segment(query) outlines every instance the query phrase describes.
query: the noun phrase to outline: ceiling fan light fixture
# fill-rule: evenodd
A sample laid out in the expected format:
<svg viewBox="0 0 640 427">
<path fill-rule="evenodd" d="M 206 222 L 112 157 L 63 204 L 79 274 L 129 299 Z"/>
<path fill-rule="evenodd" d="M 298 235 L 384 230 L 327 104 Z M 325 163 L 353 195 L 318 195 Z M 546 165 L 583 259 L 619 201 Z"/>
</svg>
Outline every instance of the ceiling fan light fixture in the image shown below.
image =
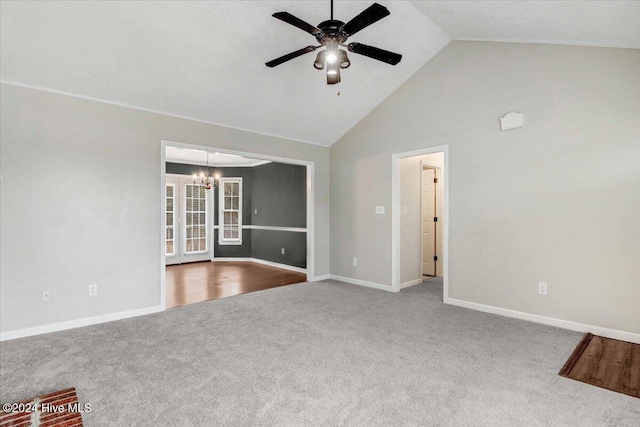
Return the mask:
<svg viewBox="0 0 640 427">
<path fill-rule="evenodd" d="M 331 64 L 327 64 L 327 84 L 332 85 L 332 84 L 336 84 L 340 82 L 340 69 L 337 63 L 338 62 Z"/>
<path fill-rule="evenodd" d="M 340 68 L 344 69 L 349 67 L 350 65 L 350 61 L 345 50 L 340 49 L 338 52 L 338 56 L 339 60 Z"/>
<path fill-rule="evenodd" d="M 325 65 L 325 58 L 327 55 L 327 51 L 320 51 L 318 54 L 314 63 L 314 67 L 319 70 L 320 70 L 324 69 Z"/>
<path fill-rule="evenodd" d="M 311 45 L 289 53 L 264 64 L 268 67 L 272 68 L 303 55 L 321 48 L 326 48 L 318 53 L 313 67 L 320 70 L 327 68 L 327 85 L 335 84 L 340 82 L 340 70 L 350 67 L 350 61 L 345 50 L 339 49 L 339 47 L 345 47 L 351 52 L 361 55 L 392 65 L 396 65 L 402 60 L 402 55 L 372 46 L 354 42 L 346 44 L 347 40 L 359 32 L 389 15 L 389 10 L 376 2 L 346 23 L 333 18 L 333 0 L 330 0 L 331 10 L 331 19 L 322 22 L 316 27 L 287 12 L 277 12 L 272 15 L 273 17 L 298 28 L 314 37 L 318 45 Z"/>
</svg>

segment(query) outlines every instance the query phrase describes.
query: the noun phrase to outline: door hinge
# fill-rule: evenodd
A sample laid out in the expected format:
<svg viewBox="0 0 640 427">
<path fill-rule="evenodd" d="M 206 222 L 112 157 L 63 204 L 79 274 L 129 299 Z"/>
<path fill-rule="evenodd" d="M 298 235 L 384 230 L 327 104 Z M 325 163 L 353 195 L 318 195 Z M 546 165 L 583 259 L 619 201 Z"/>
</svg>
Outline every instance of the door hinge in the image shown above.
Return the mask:
<svg viewBox="0 0 640 427">
<path fill-rule="evenodd" d="M 434 217 L 434 222 L 438 222 L 438 217 Z"/>
<path fill-rule="evenodd" d="M 436 261 L 438 261 L 438 257 L 436 256 L 434 256 L 433 260 Z"/>
<path fill-rule="evenodd" d="M 439 182 L 438 181 L 438 178 L 434 178 L 433 181 L 435 183 Z"/>
</svg>

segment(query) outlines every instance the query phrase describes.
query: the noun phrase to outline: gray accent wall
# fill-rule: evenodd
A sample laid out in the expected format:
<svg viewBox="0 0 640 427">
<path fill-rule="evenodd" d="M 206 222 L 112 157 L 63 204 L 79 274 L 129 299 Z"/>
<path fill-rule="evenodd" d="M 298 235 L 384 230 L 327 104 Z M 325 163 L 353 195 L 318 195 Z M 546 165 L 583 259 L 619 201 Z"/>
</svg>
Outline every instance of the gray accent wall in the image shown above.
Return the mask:
<svg viewBox="0 0 640 427">
<path fill-rule="evenodd" d="M 255 258 L 302 268 L 306 268 L 306 233 L 289 231 L 280 231 L 253 229 L 252 232 L 253 245 L 252 243 L 252 256 Z M 282 254 L 282 248 L 285 248 L 285 254 Z"/>
<path fill-rule="evenodd" d="M 273 227 L 306 228 L 306 196 L 307 190 L 306 167 L 273 162 L 253 167 L 210 167 L 211 174 L 218 171 L 222 177 L 233 178 L 241 177 L 243 181 L 243 225 L 256 225 Z M 243 245 L 218 245 L 218 229 L 214 233 L 214 257 L 245 258 L 251 257 L 306 269 L 306 233 L 302 232 L 278 230 L 259 230 L 243 229 Z M 167 173 L 191 176 L 205 170 L 204 166 L 173 163 L 167 162 L 166 167 Z M 218 186 L 214 190 L 214 223 L 218 225 Z M 285 254 L 281 254 L 284 247 Z"/>
<path fill-rule="evenodd" d="M 268 163 L 253 168 L 253 177 L 251 191 L 252 205 L 253 209 L 252 214 L 252 224 L 256 225 L 306 228 L 306 168 L 301 166 L 276 163 Z M 254 209 L 258 210 L 256 214 Z"/>
</svg>

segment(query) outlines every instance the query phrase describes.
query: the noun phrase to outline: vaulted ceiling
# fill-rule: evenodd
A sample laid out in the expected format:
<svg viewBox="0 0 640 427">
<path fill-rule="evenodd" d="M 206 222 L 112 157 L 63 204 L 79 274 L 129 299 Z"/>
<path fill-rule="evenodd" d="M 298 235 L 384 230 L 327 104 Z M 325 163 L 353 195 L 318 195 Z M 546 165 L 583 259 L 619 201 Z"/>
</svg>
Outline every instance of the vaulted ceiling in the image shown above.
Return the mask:
<svg viewBox="0 0 640 427">
<path fill-rule="evenodd" d="M 351 53 L 351 67 L 343 71 L 341 84 L 327 87 L 324 73 L 313 68 L 314 53 L 310 53 L 274 68 L 266 68 L 265 62 L 316 42 L 309 34 L 271 17 L 274 12 L 287 11 L 314 25 L 329 18 L 329 0 L 318 1 L 282 1 L 119 2 L 1 1 L 0 6 L 0 77 L 3 82 L 39 87 L 281 137 L 328 146 L 336 141 L 394 91 L 454 38 L 606 45 L 640 47 L 640 2 L 618 1 L 597 2 L 581 1 L 402 1 L 378 0 L 390 10 L 390 15 L 349 39 L 403 54 L 402 60 L 396 67 Z M 335 0 L 335 18 L 347 21 L 374 2 Z"/>
</svg>

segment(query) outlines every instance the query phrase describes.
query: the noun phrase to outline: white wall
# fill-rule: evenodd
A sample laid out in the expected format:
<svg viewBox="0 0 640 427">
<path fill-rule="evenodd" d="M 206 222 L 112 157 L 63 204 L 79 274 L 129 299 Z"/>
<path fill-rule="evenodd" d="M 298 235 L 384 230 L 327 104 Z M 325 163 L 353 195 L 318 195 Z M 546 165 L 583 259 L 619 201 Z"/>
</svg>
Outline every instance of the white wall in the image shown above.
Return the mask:
<svg viewBox="0 0 640 427">
<path fill-rule="evenodd" d="M 399 159 L 400 205 L 401 210 L 400 225 L 400 284 L 422 279 L 422 207 L 421 203 L 422 183 L 422 162 L 431 166 L 440 167 L 443 171 L 444 163 L 444 153 L 434 153 L 425 155 Z M 443 174 L 441 174 L 440 185 L 444 185 Z"/>
<path fill-rule="evenodd" d="M 391 153 L 449 144 L 449 249 L 450 296 L 462 300 L 625 331 L 640 333 L 640 116 L 640 51 L 627 49 L 454 41 L 331 148 L 331 274 L 390 285 L 391 281 L 391 215 L 374 215 L 375 205 L 391 206 Z M 511 111 L 526 113 L 525 128 L 500 132 L 498 118 Z M 538 280 L 549 283 L 549 295 L 537 295 Z M 359 267 L 351 266 L 351 258 L 358 257 Z"/>
<path fill-rule="evenodd" d="M 329 152 L 327 148 L 56 94 L 2 84 L 0 97 L 1 243 L 0 327 L 2 332 L 24 328 L 155 306 L 160 303 L 160 179 L 161 139 L 291 158 L 315 162 L 315 275 L 329 274 Z M 88 297 L 89 283 L 99 284 L 99 297 Z M 51 289 L 51 302 L 42 303 L 41 294 L 44 289 Z"/>
</svg>

